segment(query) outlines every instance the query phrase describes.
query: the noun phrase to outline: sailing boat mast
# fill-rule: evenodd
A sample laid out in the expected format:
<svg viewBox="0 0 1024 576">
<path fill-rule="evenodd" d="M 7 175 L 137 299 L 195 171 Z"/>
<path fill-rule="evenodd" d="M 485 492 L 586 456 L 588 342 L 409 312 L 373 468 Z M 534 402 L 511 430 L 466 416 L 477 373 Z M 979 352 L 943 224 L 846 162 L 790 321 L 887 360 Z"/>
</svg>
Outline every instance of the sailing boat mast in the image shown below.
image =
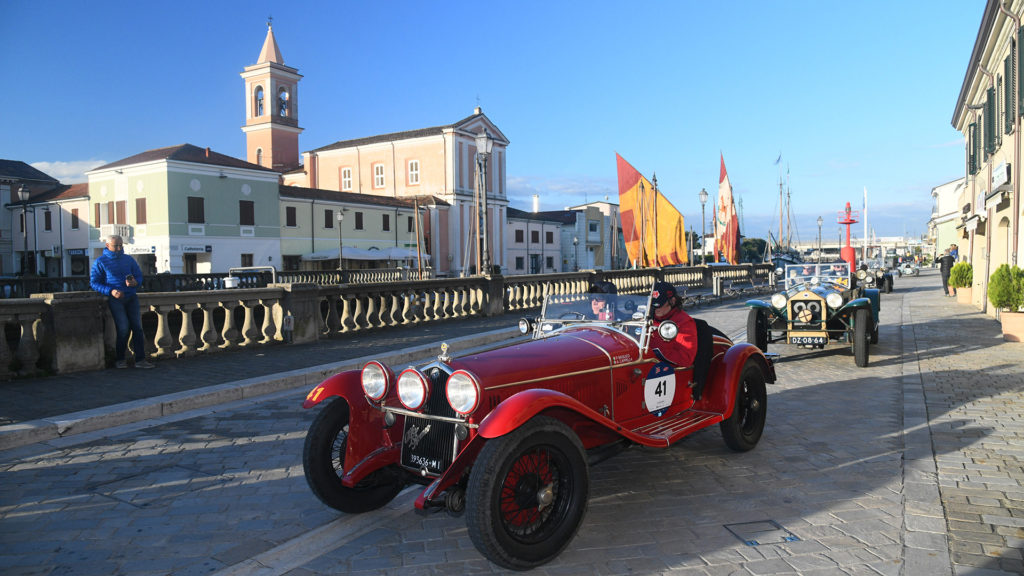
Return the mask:
<svg viewBox="0 0 1024 576">
<path fill-rule="evenodd" d="M 788 174 L 787 176 L 786 203 L 786 229 L 787 227 L 786 245 L 787 249 L 790 249 L 792 245 L 791 238 L 792 234 L 791 229 L 791 194 L 788 181 Z"/>
<path fill-rule="evenodd" d="M 654 234 L 655 266 L 661 266 L 660 257 L 660 253 L 658 247 L 658 222 L 657 218 L 654 218 Z M 657 201 L 659 192 L 658 191 L 656 173 L 652 173 L 653 195 L 653 204 L 651 207 L 651 214 L 656 214 Z"/>
<path fill-rule="evenodd" d="M 784 211 L 785 207 L 783 192 L 783 182 L 780 168 L 779 183 L 779 207 L 780 211 L 779 226 L 779 234 L 777 238 L 781 249 L 781 242 L 784 237 L 783 232 Z"/>
</svg>

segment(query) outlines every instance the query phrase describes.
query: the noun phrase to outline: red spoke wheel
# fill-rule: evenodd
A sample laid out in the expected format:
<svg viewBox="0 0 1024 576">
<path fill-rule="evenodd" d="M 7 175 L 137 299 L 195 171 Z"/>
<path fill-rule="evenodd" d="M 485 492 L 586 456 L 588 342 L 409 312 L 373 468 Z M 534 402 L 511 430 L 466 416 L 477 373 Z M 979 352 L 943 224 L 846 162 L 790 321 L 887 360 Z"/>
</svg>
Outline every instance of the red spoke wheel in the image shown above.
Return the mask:
<svg viewBox="0 0 1024 576">
<path fill-rule="evenodd" d="M 575 535 L 585 514 L 589 489 L 588 470 L 582 445 L 574 433 L 559 420 L 538 415 L 510 434 L 487 441 L 472 469 L 467 492 L 467 523 L 471 539 L 479 551 L 494 563 L 507 568 L 525 570 L 548 562 L 560 553 Z"/>
</svg>

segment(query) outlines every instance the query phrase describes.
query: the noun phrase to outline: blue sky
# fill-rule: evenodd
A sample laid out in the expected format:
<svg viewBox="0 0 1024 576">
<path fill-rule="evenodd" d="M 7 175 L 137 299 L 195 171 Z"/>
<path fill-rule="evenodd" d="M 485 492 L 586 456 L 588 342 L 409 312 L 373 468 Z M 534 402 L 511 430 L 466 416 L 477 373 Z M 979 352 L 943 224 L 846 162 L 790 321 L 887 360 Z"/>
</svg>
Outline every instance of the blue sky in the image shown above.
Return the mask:
<svg viewBox="0 0 1024 576">
<path fill-rule="evenodd" d="M 758 237 L 777 229 L 779 165 L 788 172 L 797 237 L 806 242 L 817 237 L 816 217 L 824 217 L 823 236 L 837 238 L 836 214 L 847 201 L 860 210 L 864 187 L 868 189 L 869 219 L 878 235 L 922 235 L 931 211 L 931 188 L 963 175 L 963 141 L 950 123 L 985 5 L 983 0 L 833 2 L 829 1 L 451 2 L 438 1 L 275 3 L 259 1 L 93 2 L 0 0 L 0 65 L 9 78 L 0 100 L 3 113 L 0 158 L 24 160 L 67 182 L 84 181 L 81 167 L 110 162 L 150 149 L 188 143 L 244 158 L 242 68 L 257 62 L 269 14 L 285 61 L 305 76 L 299 87 L 300 150 L 309 150 L 341 140 L 452 123 L 470 114 L 478 104 L 508 137 L 508 187 L 512 206 L 528 210 L 535 192 L 546 210 L 616 196 L 616 151 L 649 178 L 656 173 L 661 191 L 684 213 L 688 227 L 701 231 L 700 188 L 717 195 L 720 153 L 724 155 L 735 195 L 743 200 L 742 234 Z"/>
</svg>

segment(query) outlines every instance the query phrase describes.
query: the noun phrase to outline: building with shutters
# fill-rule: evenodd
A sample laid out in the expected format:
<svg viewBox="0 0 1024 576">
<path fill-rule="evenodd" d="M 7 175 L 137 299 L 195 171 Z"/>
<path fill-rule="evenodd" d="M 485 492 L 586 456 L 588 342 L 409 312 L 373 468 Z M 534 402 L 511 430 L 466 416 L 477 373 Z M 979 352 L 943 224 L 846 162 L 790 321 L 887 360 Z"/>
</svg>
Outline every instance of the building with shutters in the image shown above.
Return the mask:
<svg viewBox="0 0 1024 576">
<path fill-rule="evenodd" d="M 1020 233 L 1021 201 L 1020 168 L 1022 159 L 1021 138 L 1024 88 L 1020 67 L 1024 57 L 1023 0 L 1014 0 L 1004 3 L 998 0 L 988 0 L 955 107 L 951 124 L 965 136 L 965 183 L 956 195 L 960 214 L 955 236 L 961 257 L 966 255 L 974 270 L 973 304 L 994 316 L 986 298 L 988 278 L 1003 263 L 1020 266 L 1022 242 Z"/>
</svg>

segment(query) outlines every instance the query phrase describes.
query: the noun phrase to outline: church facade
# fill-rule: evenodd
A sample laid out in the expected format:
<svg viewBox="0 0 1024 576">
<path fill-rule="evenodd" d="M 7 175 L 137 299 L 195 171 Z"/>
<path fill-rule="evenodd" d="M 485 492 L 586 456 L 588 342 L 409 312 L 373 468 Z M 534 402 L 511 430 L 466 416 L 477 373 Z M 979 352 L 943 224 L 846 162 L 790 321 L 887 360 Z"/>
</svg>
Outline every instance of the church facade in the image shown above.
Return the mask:
<svg viewBox="0 0 1024 576">
<path fill-rule="evenodd" d="M 509 140 L 478 106 L 471 115 L 449 124 L 394 133 L 339 141 L 301 153 L 299 164 L 298 84 L 302 77 L 295 68 L 287 67 L 270 26 L 257 63 L 244 69 L 246 123 L 244 127 L 248 162 L 283 172 L 282 181 L 287 186 L 413 201 L 424 210 L 422 232 L 424 246 L 437 276 L 457 276 L 477 271 L 480 249 L 485 236 L 490 263 L 505 268 L 505 224 L 507 220 L 506 153 Z M 489 135 L 492 148 L 486 159 L 486 225 L 478 235 L 479 210 L 477 137 L 482 133 Z M 294 258 L 295 254 L 283 254 L 284 259 Z"/>
</svg>

